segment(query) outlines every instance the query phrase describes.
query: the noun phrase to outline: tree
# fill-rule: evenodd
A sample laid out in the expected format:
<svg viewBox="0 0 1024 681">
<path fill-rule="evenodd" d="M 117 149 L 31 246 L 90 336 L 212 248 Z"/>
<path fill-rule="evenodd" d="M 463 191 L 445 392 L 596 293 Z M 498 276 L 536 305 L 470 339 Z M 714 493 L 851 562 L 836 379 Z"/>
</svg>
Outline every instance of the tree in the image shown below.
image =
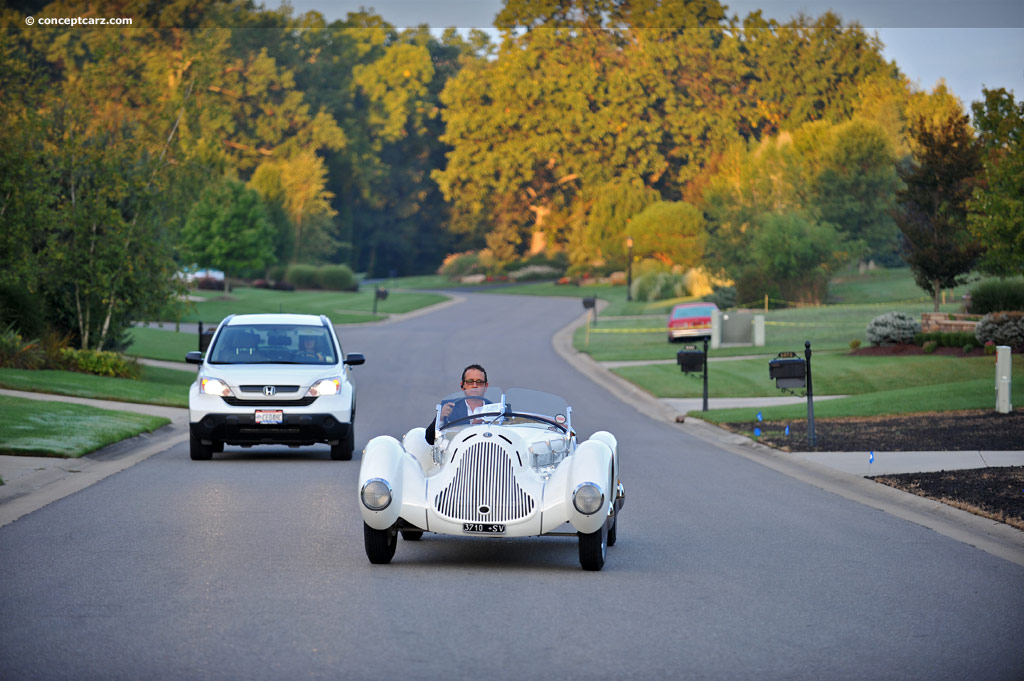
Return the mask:
<svg viewBox="0 0 1024 681">
<path fill-rule="evenodd" d="M 933 297 L 935 312 L 939 310 L 941 289 L 965 283 L 984 249 L 967 230 L 967 204 L 975 177 L 981 168 L 979 148 L 972 135 L 966 116 L 956 112 L 951 112 L 934 124 L 921 115 L 912 123 L 910 132 L 916 157 L 909 166 L 900 169 L 899 174 L 906 188 L 898 192 L 898 204 L 894 217 L 903 236 L 906 259 L 914 274 L 916 283 Z"/>
<path fill-rule="evenodd" d="M 275 260 L 272 246 L 275 235 L 260 194 L 236 181 L 226 180 L 205 190 L 197 203 L 190 212 L 181 235 L 182 254 L 196 264 L 221 269 L 225 274 L 225 294 L 229 291 L 229 277 L 253 270 L 259 270 Z"/>
<path fill-rule="evenodd" d="M 651 204 L 630 221 L 627 233 L 634 239 L 634 253 L 637 258 L 652 257 L 664 263 L 689 268 L 698 265 L 703 258 L 707 237 L 704 216 L 697 208 L 687 203 L 659 201 Z"/>
<path fill-rule="evenodd" d="M 815 207 L 821 220 L 835 225 L 845 236 L 850 245 L 854 242 L 862 243 L 867 257 L 879 259 L 891 266 L 898 263 L 899 232 L 891 216 L 896 190 L 899 182 L 892 153 L 886 134 L 876 125 L 857 118 L 834 127 L 830 145 L 822 150 L 822 170 L 817 173 L 812 186 Z"/>
<path fill-rule="evenodd" d="M 971 234 L 987 249 L 978 265 L 983 271 L 1000 276 L 1013 276 L 1024 273 L 1024 102 L 1015 103 L 1013 94 L 1000 87 L 996 90 L 983 90 L 984 101 L 972 103 L 975 124 L 984 155 L 982 177 L 969 202 L 968 224 Z"/>
<path fill-rule="evenodd" d="M 815 222 L 799 212 L 764 216 L 761 229 L 757 230 L 751 244 L 751 260 L 753 267 L 745 272 L 745 278 L 760 278 L 764 290 L 770 294 L 773 288 L 783 300 L 789 301 L 818 303 L 824 299 L 828 281 L 835 269 L 849 260 L 850 254 L 843 248 L 844 240 L 830 224 Z M 741 296 L 745 293 L 749 296 L 753 291 L 743 291 L 743 281 L 737 291 Z"/>
</svg>

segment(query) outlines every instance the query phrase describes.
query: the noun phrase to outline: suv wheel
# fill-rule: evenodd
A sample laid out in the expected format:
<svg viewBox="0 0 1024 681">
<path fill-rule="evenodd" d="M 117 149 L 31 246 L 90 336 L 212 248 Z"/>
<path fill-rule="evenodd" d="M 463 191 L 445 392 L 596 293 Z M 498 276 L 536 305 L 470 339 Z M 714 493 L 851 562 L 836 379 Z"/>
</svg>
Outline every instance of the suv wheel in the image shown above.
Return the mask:
<svg viewBox="0 0 1024 681">
<path fill-rule="evenodd" d="M 213 445 L 204 445 L 194 434 L 190 432 L 190 456 L 192 460 L 211 460 L 214 449 Z"/>
<path fill-rule="evenodd" d="M 336 445 L 331 445 L 331 460 L 337 460 L 347 461 L 352 459 L 354 447 L 354 424 L 349 424 L 347 435 Z"/>
</svg>

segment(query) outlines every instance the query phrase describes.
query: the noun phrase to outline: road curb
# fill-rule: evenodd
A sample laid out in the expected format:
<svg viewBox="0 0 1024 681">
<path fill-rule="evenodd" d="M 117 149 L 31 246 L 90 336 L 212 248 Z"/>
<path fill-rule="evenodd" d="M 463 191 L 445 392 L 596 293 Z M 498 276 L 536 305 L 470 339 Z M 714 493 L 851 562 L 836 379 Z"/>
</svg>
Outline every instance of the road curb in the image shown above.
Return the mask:
<svg viewBox="0 0 1024 681">
<path fill-rule="evenodd" d="M 98 482 L 185 441 L 187 437 L 187 409 L 7 390 L 0 390 L 0 394 L 22 398 L 80 404 L 113 411 L 131 411 L 163 416 L 171 419 L 171 423 L 150 433 L 145 433 L 110 445 L 78 458 L 4 456 L 0 459 L 9 464 L 17 464 L 20 473 L 0 487 L 0 527 L 10 524 L 19 518 Z"/>
</svg>

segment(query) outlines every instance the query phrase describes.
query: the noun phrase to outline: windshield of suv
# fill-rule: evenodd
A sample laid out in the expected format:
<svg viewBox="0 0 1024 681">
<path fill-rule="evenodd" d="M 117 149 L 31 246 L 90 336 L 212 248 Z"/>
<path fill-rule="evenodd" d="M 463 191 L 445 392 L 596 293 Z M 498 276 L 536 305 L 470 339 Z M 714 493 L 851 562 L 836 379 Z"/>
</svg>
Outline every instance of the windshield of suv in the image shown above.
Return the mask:
<svg viewBox="0 0 1024 681">
<path fill-rule="evenodd" d="M 568 432 L 570 428 L 570 408 L 564 399 L 556 395 L 528 389 L 512 388 L 506 390 L 496 387 L 490 387 L 482 395 L 477 391 L 457 392 L 444 396 L 438 406 L 438 423 L 434 426 L 438 431 L 451 427 L 459 427 L 479 423 L 491 423 L 503 425 L 522 425 L 526 424 L 553 427 L 563 432 Z"/>
<path fill-rule="evenodd" d="M 214 364 L 295 364 L 332 365 L 337 363 L 337 353 L 328 330 L 321 326 L 274 324 L 241 324 L 225 326 L 221 329 L 209 351 L 209 363 Z"/>
</svg>

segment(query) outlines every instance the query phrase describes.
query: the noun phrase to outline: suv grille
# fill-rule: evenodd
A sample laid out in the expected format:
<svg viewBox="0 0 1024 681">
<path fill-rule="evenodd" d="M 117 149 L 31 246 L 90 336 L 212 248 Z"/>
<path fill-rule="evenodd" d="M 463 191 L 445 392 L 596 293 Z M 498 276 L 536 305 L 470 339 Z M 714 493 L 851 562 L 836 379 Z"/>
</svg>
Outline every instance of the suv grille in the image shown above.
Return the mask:
<svg viewBox="0 0 1024 681">
<path fill-rule="evenodd" d="M 241 385 L 240 388 L 241 392 L 248 393 L 263 393 L 265 385 Z M 291 393 L 298 392 L 300 386 L 296 385 L 276 385 L 274 387 L 277 393 Z"/>
<path fill-rule="evenodd" d="M 233 406 L 252 407 L 286 407 L 307 406 L 316 401 L 317 397 L 310 396 L 306 396 L 300 399 L 242 399 L 233 396 L 229 397 L 222 397 L 223 401 L 229 405 Z"/>
<path fill-rule="evenodd" d="M 535 501 L 515 482 L 513 466 L 506 451 L 494 442 L 473 444 L 463 453 L 455 476 L 448 486 L 437 494 L 434 501 L 437 512 L 449 519 L 472 522 L 504 522 L 516 520 L 529 516 L 535 507 Z M 486 513 L 481 513 L 482 506 L 490 510 Z"/>
</svg>

